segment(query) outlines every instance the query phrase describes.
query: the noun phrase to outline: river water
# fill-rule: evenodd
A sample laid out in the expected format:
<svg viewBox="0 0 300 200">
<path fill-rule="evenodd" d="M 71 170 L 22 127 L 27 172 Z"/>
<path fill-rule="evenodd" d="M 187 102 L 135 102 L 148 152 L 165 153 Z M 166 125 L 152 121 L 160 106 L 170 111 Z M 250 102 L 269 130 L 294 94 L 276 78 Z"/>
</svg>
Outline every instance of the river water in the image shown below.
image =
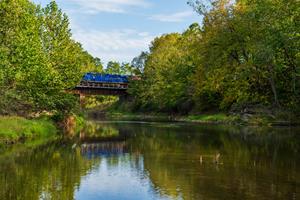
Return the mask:
<svg viewBox="0 0 300 200">
<path fill-rule="evenodd" d="M 289 200 L 300 199 L 300 130 L 295 128 L 271 128 L 237 127 L 172 123 L 97 122 L 93 122 L 81 132 L 80 138 L 71 140 L 56 140 L 37 147 L 28 147 L 23 150 L 15 150 L 0 152 L 0 200 L 30 200 L 43 199 L 66 200 L 170 200 L 176 199 L 197 200 L 223 199 L 234 200 L 254 199 L 259 200 L 274 200 L 278 199 Z"/>
</svg>

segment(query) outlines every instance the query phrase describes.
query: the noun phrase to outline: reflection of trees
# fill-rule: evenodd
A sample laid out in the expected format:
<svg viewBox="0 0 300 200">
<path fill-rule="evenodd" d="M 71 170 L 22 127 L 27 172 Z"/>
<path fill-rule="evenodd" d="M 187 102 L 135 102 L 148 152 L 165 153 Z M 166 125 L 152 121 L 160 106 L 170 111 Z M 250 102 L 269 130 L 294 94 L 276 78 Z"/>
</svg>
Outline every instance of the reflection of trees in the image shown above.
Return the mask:
<svg viewBox="0 0 300 200">
<path fill-rule="evenodd" d="M 80 185 L 80 179 L 101 161 L 111 168 L 129 165 L 132 170 L 141 181 L 150 178 L 153 185 L 153 190 L 158 191 L 160 196 L 167 196 L 176 199 L 292 199 L 299 187 L 299 172 L 297 168 L 300 162 L 300 158 L 297 154 L 300 149 L 299 143 L 300 135 L 287 129 L 230 128 L 210 126 L 206 127 L 169 125 L 151 124 L 123 124 L 99 124 L 86 129 L 86 134 L 98 135 L 99 130 L 118 133 L 118 137 L 123 139 L 112 142 L 104 141 L 100 143 L 84 144 L 72 150 L 71 146 L 65 146 L 65 144 L 55 144 L 44 146 L 22 153 L 17 153 L 13 156 L 0 157 L 0 172 L 5 172 L 0 174 L 0 199 L 22 199 L 26 200 L 43 199 L 73 199 L 74 192 Z M 100 153 L 100 156 L 92 156 L 93 160 L 83 155 L 87 152 Z M 217 154 L 220 155 L 219 162 L 215 162 Z M 202 155 L 202 164 L 199 160 Z"/>
<path fill-rule="evenodd" d="M 106 138 L 115 137 L 119 136 L 119 132 L 118 129 L 114 128 L 111 126 L 107 126 L 97 123 L 88 122 L 84 128 L 85 129 L 81 130 L 80 137 L 84 139 L 85 138 Z"/>
<path fill-rule="evenodd" d="M 144 166 L 156 188 L 160 188 L 161 193 L 169 195 L 175 198 L 183 197 L 183 199 L 239 199 L 248 198 L 271 199 L 269 198 L 291 199 L 297 189 L 297 181 L 300 177 L 296 167 L 299 162 L 299 157 L 296 153 L 300 151 L 299 140 L 299 135 L 292 132 L 287 132 L 287 129 L 232 128 L 218 127 L 174 127 L 140 126 L 123 125 L 119 127 L 121 133 L 130 134 L 135 136 L 127 140 L 129 148 L 134 152 L 141 152 L 144 157 Z M 220 159 L 219 165 L 214 162 L 214 156 L 219 153 Z M 202 165 L 200 162 L 200 155 L 205 155 Z"/>
<path fill-rule="evenodd" d="M 80 185 L 80 180 L 92 167 L 96 163 L 100 160 L 87 160 L 81 157 L 79 148 L 72 150 L 71 146 L 66 148 L 64 144 L 54 145 L 52 145 L 41 147 L 13 156 L 6 160 L 1 160 L 0 171 L 2 172 L 0 175 L 0 199 L 13 200 L 20 199 L 24 200 L 49 199 L 72 200 L 74 197 L 74 192 Z"/>
</svg>

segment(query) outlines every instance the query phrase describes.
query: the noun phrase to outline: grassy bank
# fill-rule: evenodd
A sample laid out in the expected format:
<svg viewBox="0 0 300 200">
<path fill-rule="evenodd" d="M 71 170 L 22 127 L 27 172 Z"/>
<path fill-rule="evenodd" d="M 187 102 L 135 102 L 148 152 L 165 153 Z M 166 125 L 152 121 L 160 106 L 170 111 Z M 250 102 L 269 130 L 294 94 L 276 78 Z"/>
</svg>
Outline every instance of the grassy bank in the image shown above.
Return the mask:
<svg viewBox="0 0 300 200">
<path fill-rule="evenodd" d="M 0 117 L 0 144 L 8 144 L 15 143 L 19 141 L 30 140 L 41 138 L 45 138 L 50 137 L 56 134 L 57 133 L 57 129 L 53 123 L 52 122 L 45 119 L 40 119 L 30 120 L 20 117 Z"/>
<path fill-rule="evenodd" d="M 173 116 L 161 113 L 132 113 L 128 112 L 112 111 L 108 111 L 110 112 L 105 112 L 105 114 L 103 116 L 104 119 L 111 120 L 132 121 L 174 121 L 174 120 Z"/>
<path fill-rule="evenodd" d="M 218 113 L 216 114 L 210 114 L 192 115 L 184 116 L 178 119 L 180 121 L 193 122 L 204 123 L 229 124 L 237 124 L 242 123 L 241 117 L 237 115 L 229 115 L 222 113 Z"/>
<path fill-rule="evenodd" d="M 191 115 L 170 115 L 159 113 L 133 113 L 125 112 L 109 111 L 104 114 L 104 119 L 110 120 L 141 121 L 168 121 L 185 122 L 189 122 L 207 124 L 228 124 L 243 125 L 266 126 L 295 126 L 300 125 L 300 119 L 292 114 L 288 113 L 279 113 L 275 115 L 265 114 L 261 113 L 253 114 L 238 114 L 216 113 L 195 114 Z"/>
<path fill-rule="evenodd" d="M 213 114 L 191 115 L 184 115 L 186 116 L 179 115 L 170 115 L 162 113 L 131 113 L 117 112 L 113 111 L 115 112 L 107 112 L 105 116 L 107 120 L 116 120 L 137 121 L 167 121 L 188 122 L 204 123 L 219 124 L 234 124 L 242 122 L 239 116 L 230 115 L 228 115 L 221 113 Z"/>
</svg>

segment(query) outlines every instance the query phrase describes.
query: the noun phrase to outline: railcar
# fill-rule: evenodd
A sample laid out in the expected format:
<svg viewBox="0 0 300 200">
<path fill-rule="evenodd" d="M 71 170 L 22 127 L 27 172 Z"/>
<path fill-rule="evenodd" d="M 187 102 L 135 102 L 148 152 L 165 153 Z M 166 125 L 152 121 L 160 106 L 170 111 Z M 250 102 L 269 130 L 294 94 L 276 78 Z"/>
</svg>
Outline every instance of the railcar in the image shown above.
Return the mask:
<svg viewBox="0 0 300 200">
<path fill-rule="evenodd" d="M 96 73 L 86 73 L 83 77 L 83 78 L 80 84 L 80 88 L 81 87 L 100 88 L 107 89 L 113 88 L 118 89 L 127 89 L 128 87 L 129 80 L 129 76 L 123 75 L 106 74 Z"/>
</svg>

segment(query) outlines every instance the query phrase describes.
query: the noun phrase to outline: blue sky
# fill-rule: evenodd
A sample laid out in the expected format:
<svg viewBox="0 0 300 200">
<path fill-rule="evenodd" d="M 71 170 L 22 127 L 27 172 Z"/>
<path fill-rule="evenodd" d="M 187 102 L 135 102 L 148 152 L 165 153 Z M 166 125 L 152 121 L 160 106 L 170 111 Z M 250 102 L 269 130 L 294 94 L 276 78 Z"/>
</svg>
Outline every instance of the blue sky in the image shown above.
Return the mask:
<svg viewBox="0 0 300 200">
<path fill-rule="evenodd" d="M 57 0 L 59 7 L 69 16 L 73 37 L 77 41 L 81 43 L 86 50 L 94 56 L 99 57 L 105 63 L 111 60 L 122 62 L 129 62 L 142 51 L 148 50 L 149 45 L 154 38 L 165 33 L 176 32 L 182 32 L 191 24 L 195 22 L 200 22 L 202 18 L 195 13 L 191 7 L 186 4 L 187 0 Z M 34 3 L 45 5 L 52 0 L 33 0 Z"/>
</svg>

